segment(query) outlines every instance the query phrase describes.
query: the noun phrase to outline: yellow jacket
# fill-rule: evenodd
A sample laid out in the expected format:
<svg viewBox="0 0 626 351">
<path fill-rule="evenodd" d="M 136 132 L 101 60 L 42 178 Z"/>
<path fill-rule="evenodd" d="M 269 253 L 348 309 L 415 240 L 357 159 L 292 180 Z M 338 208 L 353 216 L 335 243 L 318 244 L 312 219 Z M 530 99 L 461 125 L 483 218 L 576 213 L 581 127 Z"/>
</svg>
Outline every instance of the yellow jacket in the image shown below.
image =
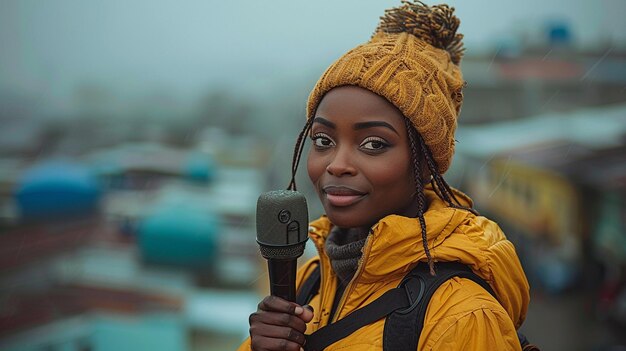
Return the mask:
<svg viewBox="0 0 626 351">
<path fill-rule="evenodd" d="M 458 261 L 467 265 L 490 284 L 497 296 L 498 300 L 473 281 L 461 278 L 453 278 L 441 285 L 430 301 L 417 350 L 521 350 L 516 331 L 524 320 L 529 302 L 529 286 L 512 243 L 508 241 L 496 223 L 467 211 L 447 207 L 430 188 L 425 190 L 430 205 L 425 215 L 428 243 L 434 261 Z M 335 313 L 334 320 L 340 319 L 375 300 L 388 290 L 397 287 L 402 278 L 420 261 L 426 261 L 418 219 L 391 215 L 379 221 L 373 228 L 365 243 L 361 260 L 353 278 L 346 288 Z M 314 307 L 315 315 L 307 327 L 307 335 L 330 323 L 329 316 L 338 281 L 324 252 L 324 242 L 330 231 L 332 225 L 325 216 L 310 224 L 309 235 L 318 250 L 319 255 L 303 265 L 298 272 L 297 287 L 301 284 L 313 270 L 315 261 L 319 260 L 321 269 L 320 293 L 311 300 L 310 305 Z M 374 323 L 363 327 L 347 337 L 329 346 L 326 350 L 382 350 L 383 327 L 386 320 L 382 319 Z M 455 192 L 456 196 L 468 206 L 472 201 L 461 192 Z M 250 350 L 249 338 L 238 350 Z"/>
</svg>

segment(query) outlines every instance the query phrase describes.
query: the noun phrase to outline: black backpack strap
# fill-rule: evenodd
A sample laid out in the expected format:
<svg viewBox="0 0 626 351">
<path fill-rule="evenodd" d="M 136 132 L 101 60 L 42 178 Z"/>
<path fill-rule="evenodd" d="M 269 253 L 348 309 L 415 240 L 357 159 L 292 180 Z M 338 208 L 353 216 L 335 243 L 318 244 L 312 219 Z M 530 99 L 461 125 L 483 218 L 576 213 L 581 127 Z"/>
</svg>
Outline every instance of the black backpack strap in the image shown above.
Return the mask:
<svg viewBox="0 0 626 351">
<path fill-rule="evenodd" d="M 319 292 L 320 282 L 321 281 L 319 260 L 311 264 L 315 264 L 315 267 L 313 271 L 302 284 L 297 294 L 296 299 L 296 303 L 300 305 L 304 305 L 308 303 Z"/>
<path fill-rule="evenodd" d="M 437 274 L 434 276 L 430 275 L 428 265 L 420 262 L 404 279 L 401 285 L 404 283 L 406 287 L 412 287 L 419 286 L 419 290 L 411 293 L 419 297 L 407 308 L 398 310 L 390 314 L 386 319 L 383 335 L 383 350 L 417 350 L 418 342 L 424 323 L 426 312 L 429 302 L 433 295 L 440 285 L 451 278 L 456 276 L 472 280 L 481 286 L 495 297 L 496 296 L 490 286 L 481 278 L 472 272 L 470 268 L 460 263 L 454 262 L 441 262 L 436 264 L 436 270 Z M 408 284 L 404 282 L 413 280 L 419 282 L 418 284 Z"/>
<path fill-rule="evenodd" d="M 405 308 L 411 304 L 408 294 L 409 289 L 401 285 L 400 287 L 389 290 L 373 302 L 355 311 L 334 323 L 325 326 L 310 335 L 306 335 L 306 342 L 303 348 L 308 351 L 320 351 L 324 349 L 328 346 L 348 336 L 362 327 L 385 317 L 397 309 Z"/>
<path fill-rule="evenodd" d="M 417 350 L 419 339 L 423 325 L 428 304 L 434 293 L 444 282 L 455 276 L 472 280 L 489 292 L 492 296 L 496 296 L 489 284 L 477 275 L 468 267 L 460 263 L 452 262 L 441 262 L 436 264 L 437 273 L 434 277 L 430 275 L 428 265 L 423 263 L 417 264 L 401 282 L 398 287 L 390 290 L 371 303 L 353 312 L 342 319 L 322 328 L 310 335 L 306 335 L 307 340 L 303 348 L 308 351 L 319 351 L 351 334 L 355 331 L 382 318 L 387 317 L 383 333 L 383 350 Z M 320 263 L 303 283 L 297 295 L 297 302 L 301 305 L 308 303 L 319 291 L 320 281 Z"/>
</svg>

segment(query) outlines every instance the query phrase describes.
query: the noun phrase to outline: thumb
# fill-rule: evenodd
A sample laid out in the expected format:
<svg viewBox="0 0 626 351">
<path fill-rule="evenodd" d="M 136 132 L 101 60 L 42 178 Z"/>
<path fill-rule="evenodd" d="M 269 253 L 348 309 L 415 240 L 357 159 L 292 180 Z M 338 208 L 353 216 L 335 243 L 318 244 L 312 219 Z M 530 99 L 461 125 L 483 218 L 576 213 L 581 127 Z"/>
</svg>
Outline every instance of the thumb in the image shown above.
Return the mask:
<svg viewBox="0 0 626 351">
<path fill-rule="evenodd" d="M 304 307 L 302 312 L 299 316 L 303 321 L 308 323 L 308 322 L 312 320 L 314 315 L 314 310 L 312 306 L 308 305 L 304 305 L 303 307 Z"/>
</svg>

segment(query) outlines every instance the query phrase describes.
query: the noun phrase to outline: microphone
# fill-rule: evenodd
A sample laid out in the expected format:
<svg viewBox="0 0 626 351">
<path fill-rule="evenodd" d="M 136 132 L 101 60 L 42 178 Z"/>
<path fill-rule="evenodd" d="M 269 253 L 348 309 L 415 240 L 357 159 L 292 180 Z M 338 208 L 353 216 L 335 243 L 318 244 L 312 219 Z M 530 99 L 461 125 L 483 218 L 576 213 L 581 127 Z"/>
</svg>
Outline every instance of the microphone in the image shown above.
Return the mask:
<svg viewBox="0 0 626 351">
<path fill-rule="evenodd" d="M 308 235 L 308 210 L 305 197 L 297 191 L 285 190 L 265 192 L 259 196 L 257 203 L 257 213 L 256 217 L 257 231 L 257 242 L 259 246 L 261 255 L 268 261 L 268 265 L 271 295 L 279 297 L 295 303 L 296 296 L 295 279 L 296 281 L 297 259 L 303 254 Z"/>
</svg>

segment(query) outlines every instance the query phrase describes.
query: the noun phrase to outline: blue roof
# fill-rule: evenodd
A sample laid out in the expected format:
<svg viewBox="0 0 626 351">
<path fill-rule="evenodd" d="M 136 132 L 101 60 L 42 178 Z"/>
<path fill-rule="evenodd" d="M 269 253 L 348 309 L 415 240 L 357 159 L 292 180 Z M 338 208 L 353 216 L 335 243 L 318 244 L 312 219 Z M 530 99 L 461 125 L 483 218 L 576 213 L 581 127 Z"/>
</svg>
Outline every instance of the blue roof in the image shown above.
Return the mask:
<svg viewBox="0 0 626 351">
<path fill-rule="evenodd" d="M 37 164 L 25 172 L 14 192 L 17 204 L 23 217 L 44 217 L 68 214 L 79 214 L 92 211 L 96 208 L 101 194 L 100 185 L 94 175 L 85 167 L 70 161 L 60 160 L 51 160 Z"/>
<path fill-rule="evenodd" d="M 195 268 L 205 268 L 213 262 L 217 253 L 218 222 L 215 216 L 190 205 L 172 205 L 159 208 L 141 222 L 139 226 L 139 245 L 144 260 L 154 263 L 178 265 Z"/>
</svg>

